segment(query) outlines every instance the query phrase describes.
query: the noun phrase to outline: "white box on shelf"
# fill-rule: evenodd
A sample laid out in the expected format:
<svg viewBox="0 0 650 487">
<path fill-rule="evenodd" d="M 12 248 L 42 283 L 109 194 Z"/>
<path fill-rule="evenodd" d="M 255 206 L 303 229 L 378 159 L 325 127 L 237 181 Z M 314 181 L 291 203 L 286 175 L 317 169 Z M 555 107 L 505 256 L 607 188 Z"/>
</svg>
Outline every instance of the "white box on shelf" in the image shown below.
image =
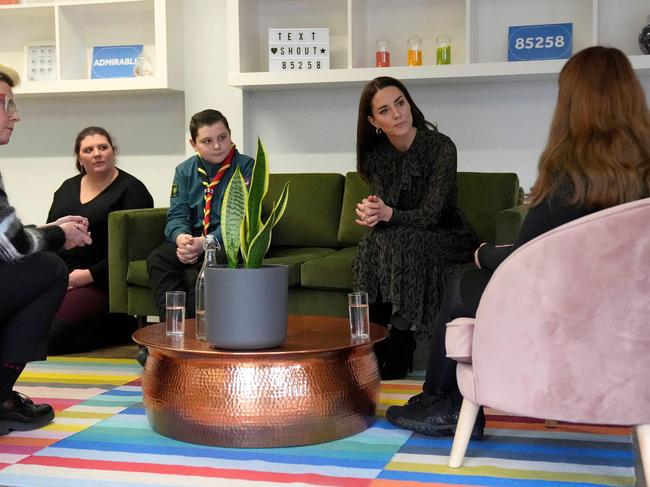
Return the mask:
<svg viewBox="0 0 650 487">
<path fill-rule="evenodd" d="M 25 48 L 25 77 L 26 81 L 43 81 L 56 79 L 56 48 L 54 42 L 48 42 L 46 41 L 27 45 Z"/>
<path fill-rule="evenodd" d="M 269 71 L 308 71 L 329 69 L 330 51 L 329 28 L 269 28 L 268 34 Z"/>
</svg>

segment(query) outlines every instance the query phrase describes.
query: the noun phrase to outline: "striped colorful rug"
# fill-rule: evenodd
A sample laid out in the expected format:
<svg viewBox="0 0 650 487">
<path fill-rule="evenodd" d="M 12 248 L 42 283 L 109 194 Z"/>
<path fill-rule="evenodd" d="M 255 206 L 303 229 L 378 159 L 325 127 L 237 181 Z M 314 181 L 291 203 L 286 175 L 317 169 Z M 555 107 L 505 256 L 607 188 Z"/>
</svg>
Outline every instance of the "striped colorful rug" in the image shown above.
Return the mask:
<svg viewBox="0 0 650 487">
<path fill-rule="evenodd" d="M 392 381 L 382 384 L 381 403 L 376 423 L 365 432 L 342 440 L 313 446 L 271 449 L 230 449 L 187 444 L 158 435 L 150 429 L 141 404 L 140 367 L 132 360 L 52 358 L 48 361 L 30 364 L 21 377 L 17 388 L 38 401 L 50 402 L 57 410 L 55 423 L 39 430 L 0 437 L 0 486 L 68 486 L 252 486 L 289 484 L 300 486 L 375 486 L 379 487 L 452 486 L 634 486 L 634 456 L 629 428 L 561 424 L 549 430 L 539 421 L 509 416 L 489 410 L 485 441 L 471 443 L 464 467 L 455 471 L 445 466 L 452 439 L 425 437 L 395 428 L 382 418 L 387 405 L 402 403 L 420 390 L 421 380 Z"/>
</svg>

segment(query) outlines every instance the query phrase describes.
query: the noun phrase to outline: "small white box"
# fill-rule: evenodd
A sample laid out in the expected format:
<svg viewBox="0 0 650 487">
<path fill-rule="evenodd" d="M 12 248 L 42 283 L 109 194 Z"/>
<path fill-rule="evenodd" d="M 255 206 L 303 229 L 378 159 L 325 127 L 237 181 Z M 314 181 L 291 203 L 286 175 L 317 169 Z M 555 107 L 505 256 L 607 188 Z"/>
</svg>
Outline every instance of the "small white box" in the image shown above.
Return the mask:
<svg viewBox="0 0 650 487">
<path fill-rule="evenodd" d="M 56 79 L 56 50 L 54 42 L 42 42 L 40 43 L 28 44 L 25 48 L 25 77 L 26 81 L 44 81 Z"/>
<path fill-rule="evenodd" d="M 308 71 L 329 69 L 329 28 L 271 28 L 269 32 L 268 43 L 269 71 Z"/>
</svg>

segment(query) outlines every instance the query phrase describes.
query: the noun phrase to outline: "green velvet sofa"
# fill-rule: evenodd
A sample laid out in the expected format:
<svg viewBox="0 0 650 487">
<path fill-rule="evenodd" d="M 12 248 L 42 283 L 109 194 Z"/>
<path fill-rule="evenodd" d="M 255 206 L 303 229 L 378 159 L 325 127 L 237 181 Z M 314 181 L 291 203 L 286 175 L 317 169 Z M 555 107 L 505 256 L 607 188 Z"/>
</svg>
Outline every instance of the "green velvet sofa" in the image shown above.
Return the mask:
<svg viewBox="0 0 650 487">
<path fill-rule="evenodd" d="M 289 202 L 284 217 L 274 229 L 272 243 L 265 262 L 271 264 L 285 264 L 289 266 L 289 313 L 347 316 L 347 295 L 352 286 L 351 264 L 356 252 L 356 247 L 365 230 L 354 223 L 356 203 L 368 194 L 368 188 L 355 171 L 346 175 L 327 173 L 271 174 L 265 206 L 267 210 L 271 201 L 277 199 L 284 183 L 291 180 Z M 109 262 L 110 306 L 111 312 L 121 312 L 139 316 L 156 315 L 146 265 L 146 256 L 162 242 L 167 208 L 117 211 L 109 215 Z M 521 202 L 518 175 L 511 173 L 486 173 L 462 172 L 458 174 L 459 203 L 482 241 L 498 243 L 510 243 L 516 235 L 523 217 L 521 212 L 512 208 Z M 197 273 L 188 273 L 186 277 L 188 285 L 192 285 Z"/>
</svg>

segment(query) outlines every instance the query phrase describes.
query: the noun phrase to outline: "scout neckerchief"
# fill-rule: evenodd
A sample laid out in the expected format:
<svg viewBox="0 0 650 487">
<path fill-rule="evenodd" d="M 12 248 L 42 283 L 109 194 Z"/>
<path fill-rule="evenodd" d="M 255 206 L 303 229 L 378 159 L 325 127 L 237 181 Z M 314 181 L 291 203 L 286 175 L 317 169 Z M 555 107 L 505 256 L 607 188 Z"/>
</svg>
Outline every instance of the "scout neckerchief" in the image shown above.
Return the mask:
<svg viewBox="0 0 650 487">
<path fill-rule="evenodd" d="M 235 151 L 235 145 L 233 145 L 221 166 L 210 182 L 207 172 L 199 165 L 197 169 L 200 175 L 203 180 L 202 183 L 205 188 L 204 192 L 205 194 L 204 212 L 203 221 L 203 236 L 207 235 L 209 230 L 211 205 L 214 189 L 219 183 L 226 171 L 230 167 Z"/>
</svg>

